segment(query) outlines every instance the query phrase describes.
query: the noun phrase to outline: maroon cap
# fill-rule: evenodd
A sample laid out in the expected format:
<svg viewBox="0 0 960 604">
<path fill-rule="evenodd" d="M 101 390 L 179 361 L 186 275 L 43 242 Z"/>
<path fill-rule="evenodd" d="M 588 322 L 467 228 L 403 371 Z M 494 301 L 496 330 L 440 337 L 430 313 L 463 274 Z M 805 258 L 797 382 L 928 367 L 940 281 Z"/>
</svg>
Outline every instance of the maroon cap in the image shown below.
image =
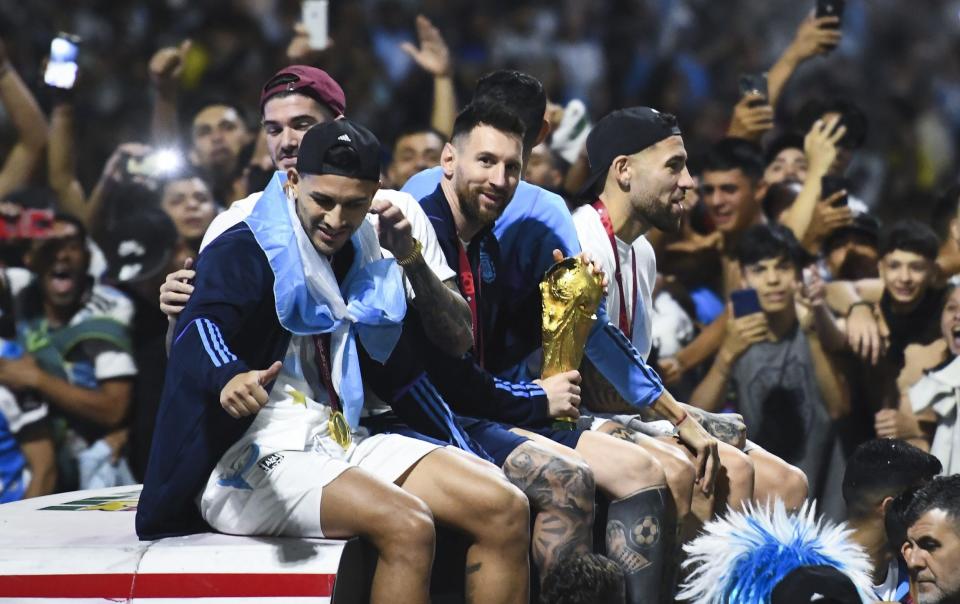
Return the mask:
<svg viewBox="0 0 960 604">
<path fill-rule="evenodd" d="M 344 115 L 346 102 L 343 90 L 339 84 L 325 71 L 316 67 L 301 65 L 293 65 L 285 68 L 276 73 L 263 87 L 260 99 L 260 105 L 261 113 L 267 100 L 276 95 L 283 92 L 296 92 L 311 97 L 332 110 L 337 118 Z"/>
</svg>

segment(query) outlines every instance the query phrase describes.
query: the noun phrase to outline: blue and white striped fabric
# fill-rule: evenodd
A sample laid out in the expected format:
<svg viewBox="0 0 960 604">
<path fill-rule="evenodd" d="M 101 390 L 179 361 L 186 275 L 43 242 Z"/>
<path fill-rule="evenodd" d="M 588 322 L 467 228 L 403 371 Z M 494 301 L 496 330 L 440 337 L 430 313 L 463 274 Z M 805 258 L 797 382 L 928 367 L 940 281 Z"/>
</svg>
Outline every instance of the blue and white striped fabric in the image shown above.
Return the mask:
<svg viewBox="0 0 960 604">
<path fill-rule="evenodd" d="M 494 384 L 497 389 L 509 392 L 513 395 L 523 398 L 528 398 L 536 396 L 546 396 L 545 392 L 539 385 L 529 382 L 513 382 L 494 377 Z"/>
<path fill-rule="evenodd" d="M 226 344 L 220 331 L 216 324 L 206 319 L 201 318 L 193 321 L 199 333 L 200 339 L 207 354 L 214 366 L 218 368 L 233 361 L 237 361 L 237 357 L 231 352 Z"/>
</svg>

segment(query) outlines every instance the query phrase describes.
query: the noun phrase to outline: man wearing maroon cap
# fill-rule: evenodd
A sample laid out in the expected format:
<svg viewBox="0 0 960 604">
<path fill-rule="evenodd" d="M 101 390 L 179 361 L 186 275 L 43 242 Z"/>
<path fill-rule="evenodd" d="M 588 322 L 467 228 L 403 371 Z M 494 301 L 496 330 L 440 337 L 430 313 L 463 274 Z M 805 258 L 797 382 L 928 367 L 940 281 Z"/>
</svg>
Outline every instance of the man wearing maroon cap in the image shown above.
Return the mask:
<svg viewBox="0 0 960 604">
<path fill-rule="evenodd" d="M 286 170 L 295 166 L 299 145 L 305 131 L 315 124 L 343 117 L 346 107 L 345 95 L 339 84 L 323 70 L 311 66 L 293 65 L 281 70 L 264 85 L 260 98 L 262 121 L 270 156 L 278 170 Z"/>
</svg>

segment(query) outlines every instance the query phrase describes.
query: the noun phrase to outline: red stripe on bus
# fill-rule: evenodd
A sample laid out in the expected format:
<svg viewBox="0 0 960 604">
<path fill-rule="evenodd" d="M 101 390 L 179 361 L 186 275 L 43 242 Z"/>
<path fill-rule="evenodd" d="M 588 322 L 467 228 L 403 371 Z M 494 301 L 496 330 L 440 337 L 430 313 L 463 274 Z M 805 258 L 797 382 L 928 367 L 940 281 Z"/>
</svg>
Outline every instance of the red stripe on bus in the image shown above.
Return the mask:
<svg viewBox="0 0 960 604">
<path fill-rule="evenodd" d="M 187 598 L 210 597 L 332 597 L 336 574 L 216 573 L 153 573 L 135 574 L 111 573 L 107 574 L 73 574 L 0 576 L 0 597 L 69 598 Z"/>
</svg>

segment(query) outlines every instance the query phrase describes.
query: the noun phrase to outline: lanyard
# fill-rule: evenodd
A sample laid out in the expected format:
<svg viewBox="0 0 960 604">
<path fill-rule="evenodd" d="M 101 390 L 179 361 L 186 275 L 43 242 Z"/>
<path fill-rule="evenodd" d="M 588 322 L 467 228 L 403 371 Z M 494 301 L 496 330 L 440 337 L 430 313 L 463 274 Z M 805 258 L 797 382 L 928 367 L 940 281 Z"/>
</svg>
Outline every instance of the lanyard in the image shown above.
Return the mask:
<svg viewBox="0 0 960 604">
<path fill-rule="evenodd" d="M 331 337 L 329 333 L 318 334 L 313 336 L 315 351 L 320 377 L 327 392 L 329 400 L 329 405 L 334 413 L 341 411 L 340 399 L 333 385 L 332 378 L 332 373 L 328 357 Z"/>
<path fill-rule="evenodd" d="M 619 254 L 611 219 L 604 203 L 598 199 L 591 205 L 597 212 L 608 236 L 615 262 L 615 276 L 618 285 L 619 301 L 619 328 L 628 339 L 632 339 L 632 328 L 636 314 L 638 289 L 636 285 L 637 266 L 635 254 L 631 246 L 631 257 L 632 273 L 634 280 L 633 294 L 632 317 L 628 318 L 624 292 L 624 282 L 622 278 Z"/>
<path fill-rule="evenodd" d="M 460 289 L 469 305 L 471 311 L 475 358 L 481 368 L 484 364 L 481 326 L 480 322 L 478 301 L 479 293 L 479 282 L 475 280 L 473 272 L 465 249 L 458 237 L 456 241 L 458 247 L 459 259 L 458 264 Z"/>
</svg>

